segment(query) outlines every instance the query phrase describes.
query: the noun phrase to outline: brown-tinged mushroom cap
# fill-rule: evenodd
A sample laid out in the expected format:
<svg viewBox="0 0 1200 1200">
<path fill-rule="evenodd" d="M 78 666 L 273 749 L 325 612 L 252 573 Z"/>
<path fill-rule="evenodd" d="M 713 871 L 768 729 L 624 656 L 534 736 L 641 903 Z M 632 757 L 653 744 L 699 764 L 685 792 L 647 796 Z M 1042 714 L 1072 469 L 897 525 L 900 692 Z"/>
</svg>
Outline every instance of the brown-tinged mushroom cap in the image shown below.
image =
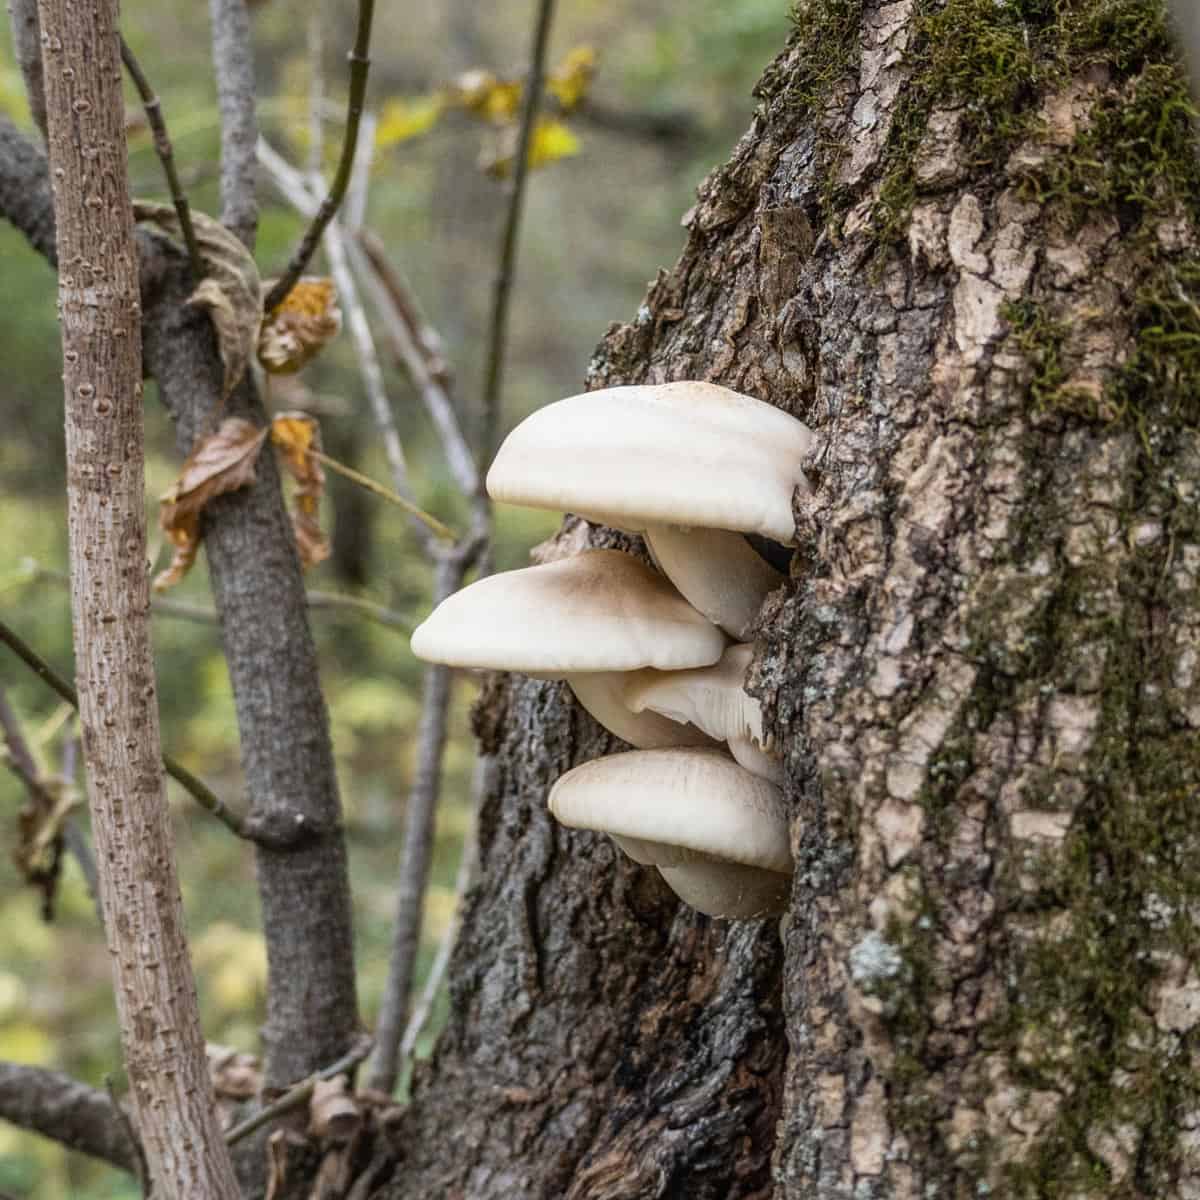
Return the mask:
<svg viewBox="0 0 1200 1200">
<path fill-rule="evenodd" d="M 782 782 L 783 771 L 771 741 L 763 732 L 761 706 L 744 689 L 745 678 L 753 656 L 753 646 L 748 644 L 728 646 L 719 663 L 711 666 L 675 672 L 647 672 L 631 677 L 624 694 L 625 704 L 635 712 L 651 710 L 680 723 L 689 723 L 719 741 L 726 743 L 735 760 L 749 771 L 777 784 Z"/>
<path fill-rule="evenodd" d="M 782 912 L 792 871 L 787 818 L 779 788 L 743 769 L 719 751 L 689 748 L 636 751 L 595 760 L 565 773 L 551 789 L 549 803 L 552 814 L 564 825 L 610 833 L 635 860 L 656 867 L 681 898 L 707 915 L 744 918 Z"/>
<path fill-rule="evenodd" d="M 453 666 L 516 671 L 547 679 L 566 679 L 584 706 L 609 730 L 635 745 L 650 746 L 708 743 L 706 736 L 653 713 L 634 714 L 620 702 L 626 673 L 650 667 L 666 671 L 716 662 L 725 646 L 725 637 L 681 598 L 664 578 L 633 556 L 611 550 L 596 550 L 551 563 L 486 577 L 447 598 L 411 636 L 416 657 Z"/>
<path fill-rule="evenodd" d="M 535 412 L 512 431 L 501 447 L 488 475 L 488 491 L 495 499 L 521 505 L 573 511 L 629 531 L 645 533 L 657 562 L 694 606 L 734 635 L 743 639 L 766 592 L 783 580 L 737 536 L 712 533 L 704 544 L 667 544 L 673 528 L 754 533 L 788 544 L 795 540 L 791 503 L 793 490 L 805 482 L 800 468 L 813 436 L 800 421 L 763 402 L 704 381 L 667 384 L 611 388 L 570 397 Z M 687 572 L 676 567 L 681 558 L 700 564 Z"/>
</svg>

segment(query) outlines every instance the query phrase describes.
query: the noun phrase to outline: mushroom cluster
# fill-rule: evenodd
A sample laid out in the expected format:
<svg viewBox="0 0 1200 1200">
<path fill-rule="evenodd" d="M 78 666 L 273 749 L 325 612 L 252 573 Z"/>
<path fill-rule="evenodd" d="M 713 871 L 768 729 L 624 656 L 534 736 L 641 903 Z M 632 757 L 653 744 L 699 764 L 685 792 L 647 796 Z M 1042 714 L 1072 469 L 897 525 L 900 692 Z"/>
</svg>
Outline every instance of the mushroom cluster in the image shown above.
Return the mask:
<svg viewBox="0 0 1200 1200">
<path fill-rule="evenodd" d="M 709 383 L 683 382 L 654 386 L 618 387 L 574 396 L 541 409 L 514 429 L 499 450 L 486 480 L 490 496 L 503 502 L 575 512 L 591 521 L 642 535 L 658 571 L 620 550 L 587 550 L 563 560 L 488 577 L 447 598 L 412 635 L 416 657 L 453 666 L 519 671 L 539 679 L 564 679 L 582 706 L 604 727 L 637 749 L 577 766 L 557 780 L 549 798 L 551 812 L 564 825 L 607 832 L 634 861 L 654 867 L 685 903 L 710 916 L 749 918 L 782 912 L 792 871 L 777 749 L 764 733 L 761 710 L 743 687 L 753 648 L 746 642 L 765 596 L 784 580 L 746 540 L 753 534 L 785 545 L 793 543 L 792 493 L 808 486 L 799 468 L 813 437 L 803 424 L 769 405 Z"/>
</svg>

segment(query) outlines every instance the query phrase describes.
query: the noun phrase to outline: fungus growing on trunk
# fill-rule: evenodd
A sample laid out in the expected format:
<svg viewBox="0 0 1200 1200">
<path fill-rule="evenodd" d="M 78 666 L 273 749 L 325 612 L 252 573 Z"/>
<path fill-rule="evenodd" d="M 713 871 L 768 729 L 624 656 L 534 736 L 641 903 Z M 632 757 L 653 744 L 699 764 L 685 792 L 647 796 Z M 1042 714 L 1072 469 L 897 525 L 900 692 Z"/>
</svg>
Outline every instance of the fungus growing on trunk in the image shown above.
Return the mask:
<svg viewBox="0 0 1200 1200">
<path fill-rule="evenodd" d="M 808 427 L 771 405 L 707 382 L 677 382 L 660 385 L 617 387 L 574 396 L 542 408 L 517 426 L 503 443 L 488 474 L 487 488 L 494 499 L 520 505 L 576 512 L 590 520 L 644 535 L 654 560 L 693 606 L 740 641 L 746 639 L 765 596 L 784 580 L 740 535 L 751 532 L 787 545 L 796 539 L 791 504 L 794 489 L 807 486 L 800 467 L 813 439 Z"/>
<path fill-rule="evenodd" d="M 595 550 L 555 562 L 486 577 L 450 596 L 414 631 L 410 645 L 418 658 L 451 666 L 516 671 L 541 679 L 565 679 L 581 704 L 608 730 L 636 747 L 711 745 L 711 739 L 700 731 L 650 711 L 635 714 L 622 701 L 628 673 L 646 668 L 667 671 L 715 663 L 726 645 L 726 637 L 677 594 L 668 581 L 633 556 L 614 550 Z"/>
<path fill-rule="evenodd" d="M 608 833 L 629 856 L 642 865 L 654 865 L 674 892 L 690 906 L 710 916 L 745 919 L 779 914 L 786 907 L 792 871 L 786 811 L 780 790 L 715 750 L 680 748 L 628 752 L 594 760 L 565 773 L 555 784 L 548 799 L 551 812 L 563 825 Z"/>
<path fill-rule="evenodd" d="M 625 704 L 635 712 L 652 711 L 678 722 L 691 724 L 716 740 L 727 743 L 734 760 L 752 773 L 777 784 L 782 783 L 783 771 L 772 740 L 763 734 L 761 706 L 744 689 L 745 678 L 753 656 L 753 645 L 737 644 L 727 648 L 720 661 L 712 666 L 674 672 L 646 672 L 633 677 L 625 690 Z"/>
</svg>

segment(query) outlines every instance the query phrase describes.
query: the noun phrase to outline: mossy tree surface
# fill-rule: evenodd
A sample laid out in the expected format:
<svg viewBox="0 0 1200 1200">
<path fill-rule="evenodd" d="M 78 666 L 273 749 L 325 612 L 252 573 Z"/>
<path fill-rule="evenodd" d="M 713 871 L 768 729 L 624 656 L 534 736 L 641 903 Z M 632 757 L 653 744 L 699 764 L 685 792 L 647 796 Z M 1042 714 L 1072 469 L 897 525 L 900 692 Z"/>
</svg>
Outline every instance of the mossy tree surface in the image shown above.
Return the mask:
<svg viewBox="0 0 1200 1200">
<path fill-rule="evenodd" d="M 656 279 L 635 322 L 611 330 L 590 368 L 592 386 L 708 378 L 771 401 L 816 429 L 792 578 L 764 610 L 752 683 L 786 752 L 797 876 L 779 950 L 767 926 L 723 927 L 674 909 L 592 837 L 555 830 L 544 818 L 545 788 L 563 768 L 605 746 L 547 684 L 504 683 L 481 710 L 500 769 L 483 821 L 483 870 L 467 916 L 449 1032 L 415 1093 L 397 1191 L 469 1196 L 960 1197 L 1200 1197 L 1200 753 L 1200 190 L 1190 104 L 1156 0 L 804 0 L 792 43 L 765 74 L 759 114 L 729 161 L 703 184 L 680 262 Z M 459 1161 L 451 1168 L 429 1139 L 458 1115 Z"/>
</svg>

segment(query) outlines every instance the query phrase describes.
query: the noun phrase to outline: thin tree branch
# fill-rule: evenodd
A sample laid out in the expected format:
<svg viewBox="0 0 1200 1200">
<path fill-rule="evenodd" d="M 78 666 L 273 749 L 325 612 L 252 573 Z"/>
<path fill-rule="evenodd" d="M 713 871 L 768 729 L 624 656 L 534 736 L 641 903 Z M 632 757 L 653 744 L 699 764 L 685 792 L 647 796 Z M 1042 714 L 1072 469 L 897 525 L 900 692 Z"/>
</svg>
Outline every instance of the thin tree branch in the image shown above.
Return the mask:
<svg viewBox="0 0 1200 1200">
<path fill-rule="evenodd" d="M 512 284 L 514 279 L 519 233 L 528 168 L 529 150 L 541 100 L 545 71 L 545 60 L 554 9 L 554 0 L 540 0 L 529 68 L 524 88 L 518 140 L 494 286 L 482 400 L 479 460 L 481 474 L 486 471 L 496 446 Z"/>
<path fill-rule="evenodd" d="M 400 1063 L 400 1046 L 409 1009 L 434 840 L 435 811 L 441 788 L 441 769 L 446 738 L 452 678 L 451 670 L 443 664 L 427 664 L 423 674 L 421 715 L 417 736 L 417 762 L 406 810 L 405 835 L 397 883 L 396 910 L 388 972 L 376 1029 L 377 1048 L 368 1073 L 368 1086 L 389 1094 L 395 1089 Z M 435 607 L 461 586 L 465 566 L 460 559 L 446 559 L 437 564 L 433 602 Z"/>
<path fill-rule="evenodd" d="M 353 234 L 360 230 L 365 219 L 371 174 L 375 153 L 375 143 L 377 120 L 371 112 L 365 112 L 362 119 L 357 153 L 346 200 L 343 224 L 345 229 Z"/>
<path fill-rule="evenodd" d="M 339 1075 L 350 1071 L 367 1057 L 374 1043 L 370 1035 L 363 1035 L 347 1053 L 339 1060 L 290 1088 L 285 1094 L 244 1121 L 225 1132 L 225 1145 L 232 1146 L 266 1124 L 298 1107 L 309 1099 L 317 1082 L 332 1079 Z"/>
<path fill-rule="evenodd" d="M 44 83 L 41 50 L 40 24 L 36 0 L 8 0 L 14 54 L 23 79 L 30 112 L 37 127 L 44 137 L 46 132 L 46 115 Z"/>
<path fill-rule="evenodd" d="M 310 611 L 335 612 L 351 612 L 386 627 L 411 632 L 415 626 L 413 621 L 404 614 L 376 602 L 353 595 L 310 588 L 305 594 Z M 151 601 L 153 614 L 206 624 L 218 624 L 219 618 L 215 608 L 154 594 Z M 45 567 L 33 559 L 25 559 L 20 569 L 27 574 L 13 582 L 24 583 L 43 580 L 65 586 L 70 582 L 66 573 Z"/>
<path fill-rule="evenodd" d="M 253 840 L 241 817 L 228 808 L 222 800 L 198 778 L 164 752 L 161 759 L 166 773 L 176 780 L 201 806 L 239 837 Z M 59 674 L 4 622 L 0 620 L 0 642 L 8 646 L 36 674 L 64 700 L 78 711 L 79 705 L 76 689 Z"/>
<path fill-rule="evenodd" d="M 333 183 L 318 209 L 300 245 L 283 273 L 264 300 L 264 311 L 271 312 L 288 295 L 307 265 L 319 244 L 327 226 L 337 211 L 348 186 L 355 159 L 359 127 L 363 109 L 369 65 L 369 45 L 375 0 L 359 0 L 358 21 L 354 46 L 349 55 L 351 67 L 347 117 L 341 154 Z"/>
<path fill-rule="evenodd" d="M 193 276 L 197 281 L 205 274 L 191 219 L 190 206 L 179 179 L 175 164 L 172 145 L 167 129 L 160 100 L 152 88 L 135 55 L 122 35 L 120 39 L 120 46 L 122 61 L 142 100 L 145 113 L 153 134 L 155 150 L 160 160 L 179 221 Z"/>
<path fill-rule="evenodd" d="M 18 1127 L 39 1133 L 73 1150 L 97 1158 L 134 1174 L 137 1170 L 137 1154 L 130 1145 L 111 1100 L 103 1091 L 83 1084 L 60 1072 L 44 1068 L 0 1061 L 0 1117 Z"/>
<path fill-rule="evenodd" d="M 104 922 L 103 911 L 100 898 L 98 872 L 90 844 L 75 820 L 69 818 L 65 823 L 63 832 L 65 845 L 78 864 L 101 926 Z M 79 738 L 72 728 L 67 734 L 63 747 L 62 776 L 67 786 L 74 787 L 76 783 L 77 767 L 79 756 Z"/>
<path fill-rule="evenodd" d="M 213 54 L 221 123 L 221 161 L 220 184 L 223 223 L 250 249 L 254 249 L 258 220 L 255 149 L 258 137 L 255 97 L 256 92 L 250 20 L 245 0 L 209 0 Z"/>
<path fill-rule="evenodd" d="M 474 456 L 463 433 L 449 389 L 450 372 L 443 354 L 440 337 L 422 318 L 404 278 L 389 260 L 381 240 L 372 232 L 363 230 L 351 245 L 351 258 L 365 282 L 397 362 L 405 368 L 421 396 L 438 433 L 451 471 L 464 497 L 480 497 L 484 495 Z"/>
<path fill-rule="evenodd" d="M 325 231 L 325 240 L 331 271 L 347 316 L 347 323 L 356 346 L 364 385 L 376 425 L 379 431 L 396 493 L 412 501 L 405 455 L 386 392 L 373 338 L 358 293 L 357 287 L 346 260 L 345 245 L 337 222 L 330 222 Z M 300 212 L 308 215 L 316 211 L 317 203 L 307 180 L 287 163 L 263 138 L 259 140 L 259 158 L 282 195 Z M 428 530 L 415 518 L 410 524 L 427 557 L 432 557 L 434 553 Z"/>
<path fill-rule="evenodd" d="M 486 769 L 486 760 L 478 758 L 472 792 L 474 802 L 472 822 L 464 838 L 454 884 L 454 904 L 453 915 L 444 932 L 417 1003 L 413 1008 L 399 1046 L 399 1069 L 403 1070 L 404 1065 L 414 1053 L 417 1043 L 428 1023 L 461 928 L 465 895 L 473 874 L 477 848 L 477 811 L 480 792 L 479 777 Z"/>
</svg>

